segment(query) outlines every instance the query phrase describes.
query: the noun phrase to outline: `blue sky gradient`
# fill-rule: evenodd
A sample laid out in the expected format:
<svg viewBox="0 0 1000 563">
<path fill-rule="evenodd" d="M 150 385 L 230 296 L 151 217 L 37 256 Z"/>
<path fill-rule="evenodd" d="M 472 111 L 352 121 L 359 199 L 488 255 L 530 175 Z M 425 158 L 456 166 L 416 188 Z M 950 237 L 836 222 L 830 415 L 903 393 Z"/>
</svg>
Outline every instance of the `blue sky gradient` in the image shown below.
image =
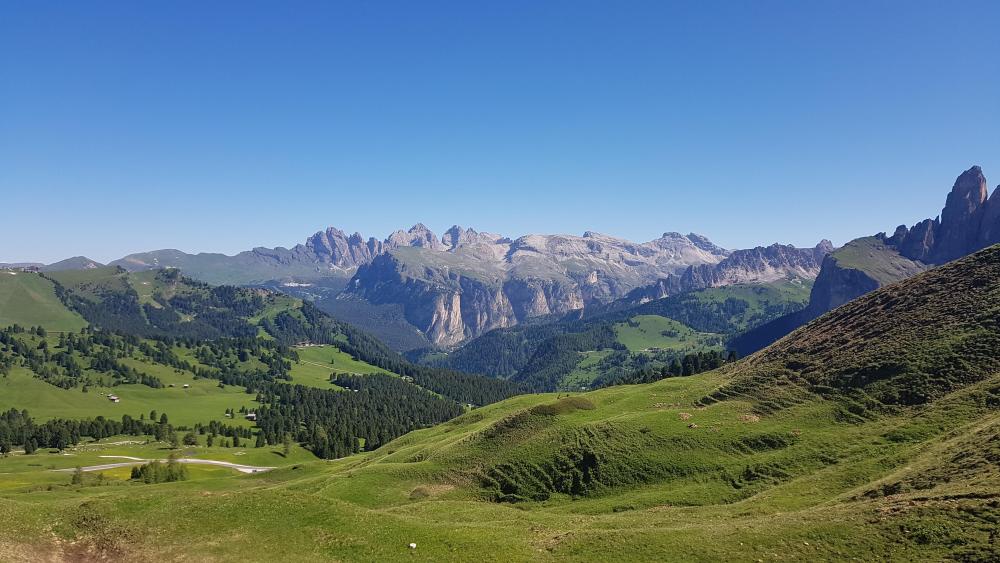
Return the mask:
<svg viewBox="0 0 1000 563">
<path fill-rule="evenodd" d="M 233 253 L 256 246 L 290 246 L 329 224 L 379 238 L 420 220 L 439 233 L 455 223 L 501 234 L 602 232 L 644 242 L 666 231 L 697 232 L 730 249 L 780 241 L 810 246 L 825 237 L 840 242 L 938 214 L 955 176 L 973 164 L 982 164 L 992 187 L 1000 183 L 1000 2 L 662 2 L 507 2 L 18 2 L 0 6 L 0 261 L 53 261 L 80 253 L 105 262 L 133 252 L 162 248 Z"/>
</svg>

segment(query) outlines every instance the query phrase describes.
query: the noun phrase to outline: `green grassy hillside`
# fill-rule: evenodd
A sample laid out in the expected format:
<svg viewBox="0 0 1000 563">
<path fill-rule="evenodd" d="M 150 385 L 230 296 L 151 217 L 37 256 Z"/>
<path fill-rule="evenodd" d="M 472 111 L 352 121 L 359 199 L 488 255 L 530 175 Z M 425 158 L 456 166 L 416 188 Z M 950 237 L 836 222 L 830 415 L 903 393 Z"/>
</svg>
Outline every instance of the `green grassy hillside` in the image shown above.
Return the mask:
<svg viewBox="0 0 1000 563">
<path fill-rule="evenodd" d="M 524 395 L 469 412 L 449 422 L 410 433 L 374 451 L 327 463 L 280 464 L 276 471 L 254 476 L 201 478 L 182 483 L 147 485 L 116 483 L 102 486 L 0 487 L 0 546 L 9 559 L 105 557 L 115 559 L 301 560 L 548 561 L 997 560 L 1000 484 L 995 445 L 1000 424 L 1000 246 L 881 290 L 821 318 L 761 354 L 708 373 L 570 395 Z M 31 481 L 18 464 L 19 481 Z"/>
<path fill-rule="evenodd" d="M 840 268 L 859 270 L 874 279 L 882 285 L 886 285 L 912 276 L 925 270 L 927 266 L 900 255 L 896 249 L 891 248 L 875 237 L 867 237 L 850 241 L 830 255 Z"/>
<path fill-rule="evenodd" d="M 24 326 L 45 326 L 54 331 L 74 331 L 83 328 L 87 323 L 80 315 L 66 308 L 57 297 L 54 284 L 36 273 L 26 272 L 0 271 L 0 328 L 16 324 Z"/>
<path fill-rule="evenodd" d="M 625 322 L 615 324 L 614 328 L 619 342 L 632 352 L 641 352 L 655 350 L 689 351 L 709 349 L 713 347 L 721 348 L 723 340 L 722 335 L 710 333 L 700 333 L 677 321 L 669 318 L 655 315 L 638 315 Z"/>
</svg>

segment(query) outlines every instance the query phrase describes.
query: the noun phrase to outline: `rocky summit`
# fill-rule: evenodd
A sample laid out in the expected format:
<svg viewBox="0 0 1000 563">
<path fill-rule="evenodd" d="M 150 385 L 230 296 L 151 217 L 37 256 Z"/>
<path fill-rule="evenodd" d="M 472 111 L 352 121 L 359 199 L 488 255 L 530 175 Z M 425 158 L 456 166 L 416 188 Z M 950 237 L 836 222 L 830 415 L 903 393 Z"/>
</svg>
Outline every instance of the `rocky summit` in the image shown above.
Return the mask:
<svg viewBox="0 0 1000 563">
<path fill-rule="evenodd" d="M 903 280 L 932 267 L 944 264 L 1000 242 L 1000 185 L 988 196 L 987 180 L 980 166 L 973 166 L 957 177 L 939 218 L 922 220 L 909 228 L 905 225 L 898 226 L 891 236 L 884 232 L 851 241 L 825 258 L 813 286 L 809 305 L 803 310 L 757 328 L 735 341 L 734 346 L 743 354 L 758 350 L 822 314 L 883 286 Z"/>
</svg>

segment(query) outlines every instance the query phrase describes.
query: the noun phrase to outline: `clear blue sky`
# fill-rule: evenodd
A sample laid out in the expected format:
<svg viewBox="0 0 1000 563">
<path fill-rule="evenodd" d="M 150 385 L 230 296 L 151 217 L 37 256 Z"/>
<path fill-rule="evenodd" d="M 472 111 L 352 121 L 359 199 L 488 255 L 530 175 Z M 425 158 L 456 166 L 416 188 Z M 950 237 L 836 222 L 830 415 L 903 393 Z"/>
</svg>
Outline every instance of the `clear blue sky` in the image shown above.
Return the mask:
<svg viewBox="0 0 1000 563">
<path fill-rule="evenodd" d="M 992 187 L 1000 183 L 1000 2 L 875 1 L 613 2 L 494 2 L 6 2 L 0 10 L 0 261 L 58 259 L 80 253 L 102 261 L 157 247 L 232 253 L 256 246 L 291 246 L 328 224 L 380 238 L 420 220 L 439 233 L 453 223 L 506 234 L 599 231 L 643 242 L 665 231 L 698 232 L 731 249 L 781 241 L 809 246 L 825 236 L 836 243 L 938 214 L 954 178 L 971 164 L 982 164 Z"/>
</svg>

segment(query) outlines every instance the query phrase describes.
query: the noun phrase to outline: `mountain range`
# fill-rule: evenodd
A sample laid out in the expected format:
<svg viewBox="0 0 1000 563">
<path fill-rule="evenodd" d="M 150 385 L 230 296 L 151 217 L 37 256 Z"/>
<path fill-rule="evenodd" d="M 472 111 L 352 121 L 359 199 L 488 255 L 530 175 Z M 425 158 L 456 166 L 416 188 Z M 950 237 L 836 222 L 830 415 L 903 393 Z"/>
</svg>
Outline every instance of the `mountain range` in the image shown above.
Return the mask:
<svg viewBox="0 0 1000 563">
<path fill-rule="evenodd" d="M 494 329 L 509 327 L 549 315 L 559 315 L 631 296 L 638 302 L 690 290 L 739 283 L 766 282 L 790 278 L 813 279 L 818 273 L 823 257 L 834 248 L 827 240 L 808 250 L 780 244 L 737 251 L 724 250 L 702 235 L 670 232 L 653 241 L 639 243 L 588 231 L 581 236 L 529 234 L 515 239 L 455 225 L 439 237 L 421 223 L 409 229 L 396 231 L 383 240 L 347 233 L 332 227 L 317 233 L 293 248 L 258 248 L 232 256 L 217 254 L 187 254 L 173 249 L 129 255 L 111 263 L 131 271 L 176 267 L 195 279 L 218 284 L 262 285 L 314 300 L 320 308 L 371 331 L 402 350 L 427 346 L 450 347 Z"/>
<path fill-rule="evenodd" d="M 580 236 L 531 234 L 515 238 L 454 226 L 439 236 L 420 223 L 380 240 L 331 228 L 316 233 L 292 248 L 258 248 L 232 255 L 161 250 L 129 255 L 110 264 L 132 271 L 177 267 L 190 277 L 209 283 L 262 286 L 314 301 L 319 308 L 377 335 L 399 352 L 429 347 L 451 349 L 488 332 L 533 322 L 556 320 L 570 313 L 597 314 L 702 289 L 742 284 L 764 284 L 786 280 L 816 281 L 806 308 L 773 320 L 733 339 L 730 344 L 742 354 L 757 350 L 817 316 L 867 292 L 1000 241 L 1000 194 L 989 196 L 984 172 L 976 165 L 958 176 L 940 217 L 851 241 L 838 250 L 826 239 L 810 249 L 781 244 L 728 251 L 701 235 L 666 232 L 656 240 L 640 243 L 589 231 Z M 22 264 L 48 271 L 97 267 L 101 265 L 82 256 L 50 265 Z"/>
</svg>

